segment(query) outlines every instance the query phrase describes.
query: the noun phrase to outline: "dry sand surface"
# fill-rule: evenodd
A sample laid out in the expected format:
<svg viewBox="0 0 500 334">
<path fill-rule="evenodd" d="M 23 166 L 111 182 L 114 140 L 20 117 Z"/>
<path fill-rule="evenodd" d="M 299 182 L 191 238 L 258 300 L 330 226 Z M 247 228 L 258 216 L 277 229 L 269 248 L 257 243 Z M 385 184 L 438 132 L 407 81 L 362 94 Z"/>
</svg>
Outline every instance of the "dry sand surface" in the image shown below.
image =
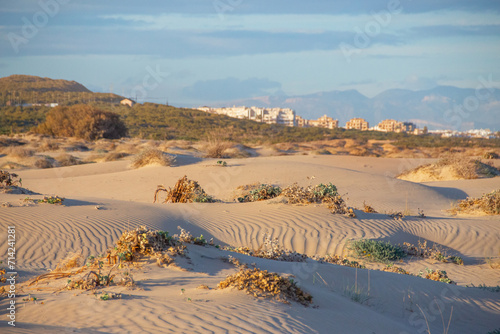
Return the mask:
<svg viewBox="0 0 500 334">
<path fill-rule="evenodd" d="M 487 333 L 500 327 L 500 293 L 466 286 L 472 284 L 493 287 L 500 285 L 500 269 L 492 269 L 487 261 L 500 255 L 500 216 L 451 216 L 447 211 L 455 201 L 500 188 L 500 178 L 419 183 L 395 179 L 396 175 L 422 160 L 340 156 L 302 155 L 229 159 L 227 167 L 219 167 L 215 160 L 178 155 L 175 167 L 152 166 L 132 170 L 128 160 L 46 169 L 26 169 L 19 172 L 25 187 L 39 194 L 29 196 L 35 199 L 48 195 L 65 197 L 64 206 L 41 204 L 22 206 L 26 195 L 0 194 L 0 203 L 9 202 L 13 207 L 0 207 L 1 254 L 7 254 L 6 236 L 7 226 L 16 225 L 16 262 L 21 282 L 54 269 L 57 263 L 70 252 L 80 251 L 84 257 L 103 253 L 114 244 L 123 232 L 140 226 L 177 233 L 179 225 L 196 236 L 214 239 L 215 244 L 256 248 L 262 245 L 266 232 L 275 237 L 284 248 L 309 255 L 344 254 L 346 240 L 363 238 L 388 241 L 392 244 L 423 241 L 437 245 L 449 254 L 462 256 L 465 266 L 408 256 L 399 265 L 414 275 L 428 268 L 444 270 L 457 285 L 442 283 L 413 276 L 375 270 L 384 266 L 376 263 L 365 263 L 369 270 L 316 262 L 309 258 L 306 262 L 283 262 L 252 257 L 207 246 L 188 245 L 189 260 L 183 258 L 177 266 L 161 267 L 146 261 L 129 269 L 138 285 L 134 290 L 119 286 L 105 287 L 105 291 L 123 294 L 121 299 L 99 300 L 90 292 L 79 290 L 54 292 L 52 288 L 66 282 L 43 282 L 31 287 L 19 284 L 15 330 L 7 324 L 7 297 L 0 296 L 0 333 L 366 333 L 428 333 L 442 333 L 449 323 L 449 333 Z M 356 210 L 356 219 L 332 213 L 323 205 L 291 205 L 269 201 L 237 204 L 234 200 L 236 187 L 257 182 L 285 186 L 296 183 L 303 186 L 332 182 L 350 206 L 362 209 L 364 201 L 381 213 L 371 214 Z M 313 303 L 307 307 L 297 303 L 286 304 L 270 299 L 255 298 L 237 290 L 216 288 L 219 282 L 238 269 L 220 259 L 229 255 L 272 272 L 291 274 L 302 289 L 313 296 Z M 223 202 L 204 204 L 153 204 L 153 194 L 158 185 L 172 186 L 184 175 L 199 182 L 206 192 Z M 367 298 L 362 302 L 353 301 L 345 290 L 356 285 Z M 406 211 L 412 214 L 400 221 L 383 214 L 392 211 Z M 29 293 L 37 297 L 37 301 L 22 301 Z M 423 209 L 426 217 L 417 217 L 417 209 Z M 210 289 L 196 289 L 205 283 Z"/>
</svg>

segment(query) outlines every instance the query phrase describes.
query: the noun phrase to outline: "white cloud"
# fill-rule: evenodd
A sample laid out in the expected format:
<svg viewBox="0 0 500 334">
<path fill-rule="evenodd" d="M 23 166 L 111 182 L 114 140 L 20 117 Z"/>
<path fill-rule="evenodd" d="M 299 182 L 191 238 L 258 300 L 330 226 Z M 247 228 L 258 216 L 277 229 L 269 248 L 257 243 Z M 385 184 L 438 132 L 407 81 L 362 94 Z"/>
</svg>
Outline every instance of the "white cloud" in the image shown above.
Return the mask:
<svg viewBox="0 0 500 334">
<path fill-rule="evenodd" d="M 340 31 L 355 32 L 355 26 L 363 29 L 367 23 L 376 21 L 373 15 L 368 14 L 360 15 L 332 15 L 310 14 L 301 15 L 295 14 L 271 15 L 255 14 L 248 15 L 228 14 L 222 19 L 215 13 L 210 15 L 176 14 L 143 15 L 125 14 L 102 15 L 101 18 L 107 20 L 121 20 L 134 23 L 133 29 L 144 30 L 205 30 L 209 31 L 228 30 L 243 30 L 282 32 L 307 32 Z M 462 11 L 440 11 L 427 13 L 411 14 L 400 13 L 391 15 L 390 19 L 385 18 L 389 24 L 383 26 L 388 32 L 417 27 L 442 26 L 474 26 L 497 25 L 500 21 L 500 15 L 493 13 L 473 13 Z"/>
</svg>

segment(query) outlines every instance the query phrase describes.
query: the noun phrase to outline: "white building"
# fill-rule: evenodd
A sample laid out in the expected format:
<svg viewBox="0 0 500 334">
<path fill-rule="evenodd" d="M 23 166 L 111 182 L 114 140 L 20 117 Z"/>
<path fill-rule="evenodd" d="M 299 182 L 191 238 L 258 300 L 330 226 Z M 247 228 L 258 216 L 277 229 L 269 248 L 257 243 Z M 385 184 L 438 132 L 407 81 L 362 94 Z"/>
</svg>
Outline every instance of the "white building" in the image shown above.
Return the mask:
<svg viewBox="0 0 500 334">
<path fill-rule="evenodd" d="M 269 124 L 282 124 L 288 126 L 294 126 L 295 118 L 295 112 L 289 108 L 261 108 L 253 106 L 249 107 L 242 106 L 238 107 L 234 106 L 232 107 L 216 108 L 206 107 L 207 106 L 197 108 L 198 110 L 241 119 L 248 119 Z"/>
</svg>

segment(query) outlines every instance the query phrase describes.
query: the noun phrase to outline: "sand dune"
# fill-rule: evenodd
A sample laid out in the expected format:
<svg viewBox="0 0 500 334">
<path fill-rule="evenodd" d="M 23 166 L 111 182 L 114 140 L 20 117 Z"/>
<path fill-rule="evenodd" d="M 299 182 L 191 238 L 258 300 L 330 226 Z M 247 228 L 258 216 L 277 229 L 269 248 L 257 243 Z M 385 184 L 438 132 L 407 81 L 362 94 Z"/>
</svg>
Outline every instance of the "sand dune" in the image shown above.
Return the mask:
<svg viewBox="0 0 500 334">
<path fill-rule="evenodd" d="M 57 195 L 66 198 L 64 206 L 41 204 L 23 206 L 24 195 L 0 194 L 0 203 L 9 202 L 13 207 L 0 207 L 0 224 L 3 231 L 10 225 L 15 225 L 17 234 L 16 255 L 21 279 L 26 280 L 51 269 L 70 252 L 81 251 L 84 257 L 104 253 L 120 236 L 122 232 L 142 225 L 179 234 L 178 226 L 209 239 L 213 237 L 216 244 L 257 248 L 262 245 L 266 232 L 285 248 L 309 255 L 344 254 L 346 240 L 361 238 L 383 240 L 394 244 L 424 240 L 464 259 L 464 266 L 418 258 L 407 258 L 398 265 L 415 274 L 426 268 L 445 270 L 457 286 L 406 275 L 320 263 L 309 259 L 304 263 L 277 262 L 220 250 L 213 247 L 188 245 L 190 261 L 178 264 L 188 271 L 172 267 L 164 268 L 146 263 L 132 271 L 141 289 L 131 290 L 116 285 L 105 290 L 123 293 L 122 299 L 105 301 L 75 290 L 55 294 L 47 290 L 29 290 L 45 303 L 24 303 L 17 313 L 17 327 L 14 331 L 2 319 L 0 327 L 1 332 L 72 333 L 156 333 L 160 332 L 209 333 L 424 333 L 427 329 L 424 313 L 432 333 L 443 331 L 440 309 L 446 326 L 451 316 L 449 333 L 486 333 L 499 327 L 500 294 L 482 289 L 466 288 L 467 284 L 494 286 L 500 285 L 499 269 L 493 269 L 484 261 L 499 254 L 500 226 L 498 216 L 451 216 L 446 210 L 459 199 L 500 188 L 500 178 L 417 183 L 395 179 L 401 169 L 419 162 L 414 160 L 339 156 L 298 155 L 227 160 L 229 167 L 218 167 L 215 160 L 181 157 L 173 167 L 149 167 L 129 169 L 130 160 L 39 170 L 24 170 L 20 172 L 25 187 L 44 195 Z M 381 213 L 369 214 L 358 210 L 356 219 L 333 214 L 323 205 L 290 205 L 268 201 L 236 204 L 233 199 L 236 187 L 257 182 L 286 186 L 296 182 L 302 186 L 333 182 L 350 206 L 362 208 L 364 201 Z M 302 288 L 313 295 L 313 305 L 307 308 L 295 303 L 288 305 L 272 300 L 257 299 L 235 290 L 216 290 L 217 283 L 237 270 L 219 258 L 229 255 L 273 272 L 293 274 Z M 199 182 L 206 192 L 223 201 L 218 203 L 164 204 L 151 202 L 157 185 L 171 186 L 184 175 Z M 370 296 L 363 304 L 351 301 L 344 290 L 356 283 Z M 397 221 L 384 213 L 392 211 L 407 211 L 413 215 Z M 5 318 L 7 299 L 0 301 L 0 315 Z M 416 217 L 418 209 L 424 209 L 426 218 Z M 383 265 L 367 263 L 368 268 L 379 269 Z M 7 253 L 7 245 L 1 242 L 0 253 Z M 196 289 L 201 284 L 209 285 L 210 290 Z"/>
</svg>

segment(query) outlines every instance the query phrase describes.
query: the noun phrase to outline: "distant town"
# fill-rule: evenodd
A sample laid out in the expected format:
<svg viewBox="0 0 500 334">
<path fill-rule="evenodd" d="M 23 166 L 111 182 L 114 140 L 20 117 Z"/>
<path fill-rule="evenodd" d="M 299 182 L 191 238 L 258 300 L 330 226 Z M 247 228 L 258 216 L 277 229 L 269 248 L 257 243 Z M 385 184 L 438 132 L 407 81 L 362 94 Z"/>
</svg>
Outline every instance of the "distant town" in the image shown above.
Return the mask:
<svg viewBox="0 0 500 334">
<path fill-rule="evenodd" d="M 239 106 L 216 108 L 204 106 L 195 109 L 202 111 L 242 119 L 247 119 L 269 124 L 280 124 L 292 127 L 317 127 L 333 129 L 341 127 L 338 120 L 325 115 L 315 120 L 309 120 L 295 114 L 295 111 L 289 108 L 267 108 Z M 392 119 L 381 120 L 377 125 L 370 127 L 368 121 L 362 118 L 351 118 L 342 128 L 349 129 L 355 129 L 363 131 L 375 131 L 405 133 L 417 135 L 432 133 L 445 137 L 463 137 L 486 138 L 495 138 L 496 134 L 488 129 L 475 129 L 466 131 L 446 130 L 427 130 L 427 127 L 420 129 L 412 122 L 399 121 Z"/>
<path fill-rule="evenodd" d="M 268 124 L 279 124 L 292 127 L 316 127 L 332 129 L 338 128 L 353 129 L 364 131 L 374 131 L 404 133 L 419 135 L 430 133 L 444 137 L 494 138 L 499 137 L 500 133 L 492 131 L 488 129 L 473 129 L 465 131 L 449 130 L 428 130 L 426 126 L 419 128 L 415 123 L 408 121 L 400 121 L 392 119 L 387 119 L 380 121 L 377 125 L 370 127 L 369 122 L 362 118 L 353 118 L 346 122 L 345 126 L 340 125 L 338 120 L 325 115 L 315 120 L 306 119 L 296 114 L 294 110 L 290 108 L 268 108 L 239 106 L 215 108 L 206 106 L 195 108 L 195 109 L 206 112 L 241 119 L 247 119 Z M 55 107 L 61 105 L 57 102 L 49 103 L 16 103 L 12 101 L 7 101 L 4 105 L 9 106 L 36 107 L 40 106 Z M 132 107 L 137 103 L 132 99 L 126 98 L 121 100 L 119 104 Z"/>
</svg>

